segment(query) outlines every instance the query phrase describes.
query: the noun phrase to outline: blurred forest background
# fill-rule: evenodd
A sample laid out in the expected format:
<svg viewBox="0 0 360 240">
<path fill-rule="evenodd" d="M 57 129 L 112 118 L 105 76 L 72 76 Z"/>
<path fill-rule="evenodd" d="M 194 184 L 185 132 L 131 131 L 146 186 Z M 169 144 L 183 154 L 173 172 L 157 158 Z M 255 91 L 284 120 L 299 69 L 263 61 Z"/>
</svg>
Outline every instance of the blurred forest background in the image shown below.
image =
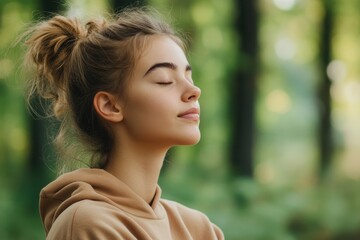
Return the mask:
<svg viewBox="0 0 360 240">
<path fill-rule="evenodd" d="M 201 105 L 202 109 L 202 140 L 198 145 L 191 147 L 180 147 L 170 150 L 160 180 L 163 191 L 163 197 L 173 199 L 204 212 L 218 225 L 222 228 L 227 240 L 252 239 L 281 240 L 310 239 L 322 240 L 335 239 L 353 240 L 360 239 L 360 6 L 360 0 L 151 0 L 138 2 L 134 5 L 151 5 L 155 7 L 179 29 L 188 35 L 191 40 L 189 59 L 194 69 L 193 78 L 202 89 Z M 59 0 L 0 0 L 0 239 L 45 239 L 38 212 L 38 196 L 40 189 L 55 177 L 54 166 L 55 157 L 51 146 L 49 120 L 33 118 L 26 108 L 23 93 L 23 83 L 25 76 L 21 75 L 22 47 L 13 44 L 19 34 L 25 30 L 28 23 L 58 12 L 77 17 L 95 16 L 133 5 L 135 1 Z"/>
</svg>

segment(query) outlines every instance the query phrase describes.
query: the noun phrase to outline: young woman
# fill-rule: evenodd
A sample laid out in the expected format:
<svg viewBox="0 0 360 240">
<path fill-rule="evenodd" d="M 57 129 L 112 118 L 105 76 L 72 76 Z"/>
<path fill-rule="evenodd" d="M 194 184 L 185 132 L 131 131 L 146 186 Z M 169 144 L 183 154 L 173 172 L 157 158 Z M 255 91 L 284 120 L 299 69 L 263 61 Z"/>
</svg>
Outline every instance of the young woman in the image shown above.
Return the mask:
<svg viewBox="0 0 360 240">
<path fill-rule="evenodd" d="M 61 147 L 68 146 L 81 140 L 91 153 L 91 167 L 79 169 L 62 175 L 43 189 L 40 194 L 40 213 L 46 232 L 47 239 L 143 239 L 199 239 L 203 240 L 223 239 L 223 233 L 203 214 L 172 201 L 161 199 L 161 189 L 157 184 L 160 171 L 167 151 L 175 145 L 192 145 L 200 140 L 199 123 L 200 110 L 198 100 L 200 96 L 200 89 L 193 83 L 190 66 L 184 52 L 184 43 L 174 32 L 171 27 L 148 10 L 140 9 L 125 10 L 112 20 L 91 20 L 83 25 L 80 21 L 62 16 L 56 16 L 35 26 L 29 33 L 26 42 L 28 48 L 26 62 L 34 65 L 36 78 L 29 80 L 29 99 L 37 95 L 51 103 L 53 114 L 62 124 L 57 137 L 57 145 Z"/>
</svg>

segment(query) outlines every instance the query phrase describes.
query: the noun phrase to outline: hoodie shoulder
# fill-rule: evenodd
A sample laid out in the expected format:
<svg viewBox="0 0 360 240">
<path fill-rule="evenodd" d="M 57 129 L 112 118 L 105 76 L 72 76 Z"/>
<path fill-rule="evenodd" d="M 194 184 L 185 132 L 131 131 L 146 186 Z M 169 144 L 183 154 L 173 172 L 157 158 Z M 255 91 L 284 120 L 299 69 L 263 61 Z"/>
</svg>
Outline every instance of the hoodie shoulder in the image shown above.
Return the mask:
<svg viewBox="0 0 360 240">
<path fill-rule="evenodd" d="M 179 219 L 186 227 L 186 228 L 190 233 L 193 238 L 194 239 L 224 240 L 224 236 L 220 228 L 210 221 L 210 219 L 203 213 L 199 211 L 185 206 L 179 203 L 172 201 L 162 199 L 161 202 L 165 209 L 170 219 Z"/>
<path fill-rule="evenodd" d="M 48 239 L 151 239 L 143 230 L 135 220 L 138 219 L 160 219 L 162 214 L 157 215 L 156 211 L 131 189 L 117 178 L 105 171 L 100 169 L 82 169 L 62 175 L 42 189 L 40 196 L 40 213 L 46 233 Z"/>
<path fill-rule="evenodd" d="M 47 236 L 47 240 L 64 239 L 84 240 L 93 239 L 130 239 L 128 240 L 136 239 L 124 224 L 124 221 L 119 221 L 120 218 L 127 219 L 126 214 L 118 211 L 120 210 L 104 202 L 88 200 L 83 200 L 71 205 L 60 214 L 53 224 Z"/>
</svg>

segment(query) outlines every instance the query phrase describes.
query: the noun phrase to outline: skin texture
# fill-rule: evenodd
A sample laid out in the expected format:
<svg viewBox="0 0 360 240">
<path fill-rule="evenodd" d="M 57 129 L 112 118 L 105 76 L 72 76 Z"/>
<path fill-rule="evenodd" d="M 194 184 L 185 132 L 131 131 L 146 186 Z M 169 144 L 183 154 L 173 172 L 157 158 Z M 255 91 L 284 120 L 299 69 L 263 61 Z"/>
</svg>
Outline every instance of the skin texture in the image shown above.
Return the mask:
<svg viewBox="0 0 360 240">
<path fill-rule="evenodd" d="M 174 145 L 190 145 L 195 144 L 200 140 L 199 121 L 199 105 L 198 100 L 201 93 L 200 89 L 194 85 L 191 76 L 191 68 L 183 51 L 169 36 L 150 36 L 147 45 L 135 64 L 133 73 L 130 78 L 126 91 L 126 97 L 122 100 L 107 92 L 98 92 L 94 99 L 94 106 L 99 115 L 106 121 L 114 135 L 114 147 L 111 152 L 106 170 L 124 182 L 146 201 L 150 203 L 153 198 L 162 164 L 167 151 Z"/>
</svg>

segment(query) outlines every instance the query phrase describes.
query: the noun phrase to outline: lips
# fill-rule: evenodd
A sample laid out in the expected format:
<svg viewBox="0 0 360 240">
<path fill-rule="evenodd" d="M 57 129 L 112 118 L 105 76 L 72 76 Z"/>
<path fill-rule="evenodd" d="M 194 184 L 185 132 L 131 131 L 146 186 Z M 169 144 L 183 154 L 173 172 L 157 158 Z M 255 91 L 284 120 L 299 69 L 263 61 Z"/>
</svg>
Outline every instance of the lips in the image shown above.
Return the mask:
<svg viewBox="0 0 360 240">
<path fill-rule="evenodd" d="M 179 114 L 178 117 L 181 118 L 194 121 L 198 121 L 200 118 L 200 112 L 199 108 L 192 108 L 184 112 Z"/>
</svg>

